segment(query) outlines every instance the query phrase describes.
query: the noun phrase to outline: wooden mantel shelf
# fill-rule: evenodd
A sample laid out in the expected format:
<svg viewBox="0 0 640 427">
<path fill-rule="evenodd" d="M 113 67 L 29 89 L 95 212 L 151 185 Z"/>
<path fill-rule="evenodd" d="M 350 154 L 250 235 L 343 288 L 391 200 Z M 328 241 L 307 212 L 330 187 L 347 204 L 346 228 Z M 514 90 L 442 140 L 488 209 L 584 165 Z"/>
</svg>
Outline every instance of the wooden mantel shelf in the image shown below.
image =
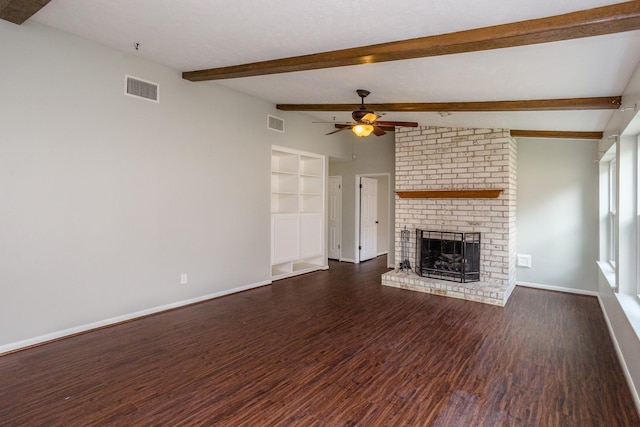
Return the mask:
<svg viewBox="0 0 640 427">
<path fill-rule="evenodd" d="M 401 191 L 396 191 L 396 193 L 401 198 L 497 198 L 505 190 L 499 189 L 465 189 L 463 190 L 423 190 Z"/>
</svg>

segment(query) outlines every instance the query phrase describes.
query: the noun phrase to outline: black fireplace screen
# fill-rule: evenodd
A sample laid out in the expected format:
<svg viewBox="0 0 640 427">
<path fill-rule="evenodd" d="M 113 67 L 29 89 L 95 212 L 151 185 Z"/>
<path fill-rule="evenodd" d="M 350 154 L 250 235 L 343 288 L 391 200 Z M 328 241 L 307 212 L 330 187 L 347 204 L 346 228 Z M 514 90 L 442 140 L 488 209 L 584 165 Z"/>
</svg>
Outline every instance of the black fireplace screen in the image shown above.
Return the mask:
<svg viewBox="0 0 640 427">
<path fill-rule="evenodd" d="M 472 282 L 480 280 L 480 232 L 453 232 L 429 231 L 416 229 L 416 273 L 423 277 L 429 277 L 458 282 Z"/>
</svg>

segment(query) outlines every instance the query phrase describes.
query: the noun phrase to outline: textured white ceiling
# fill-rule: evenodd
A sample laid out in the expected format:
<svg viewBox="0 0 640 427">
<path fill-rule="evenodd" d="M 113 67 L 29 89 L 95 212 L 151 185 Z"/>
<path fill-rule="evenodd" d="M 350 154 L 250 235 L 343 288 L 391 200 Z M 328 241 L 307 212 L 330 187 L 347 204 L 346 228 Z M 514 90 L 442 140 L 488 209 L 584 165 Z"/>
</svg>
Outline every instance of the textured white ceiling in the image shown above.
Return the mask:
<svg viewBox="0 0 640 427">
<path fill-rule="evenodd" d="M 449 0 L 445 2 L 430 2 L 422 0 L 324 0 L 316 3 L 296 0 L 272 0 L 265 2 L 250 0 L 54 0 L 34 16 L 33 20 L 163 64 L 180 71 L 219 67 L 445 33 L 561 14 L 621 2 L 614 0 Z M 358 103 L 355 88 L 367 88 L 373 93 L 366 100 L 371 103 L 473 101 L 604 96 L 620 95 L 640 59 L 640 30 L 612 35 L 537 45 L 437 57 L 193 84 L 221 84 L 275 103 Z M 477 126 L 556 130 L 602 130 L 613 112 L 608 110 L 578 112 L 458 113 L 445 117 L 432 113 L 388 113 L 387 120 L 414 120 L 424 125 Z M 350 113 L 313 113 L 317 118 L 347 120 Z M 135 52 L 134 43 L 140 43 L 140 50 Z"/>
</svg>

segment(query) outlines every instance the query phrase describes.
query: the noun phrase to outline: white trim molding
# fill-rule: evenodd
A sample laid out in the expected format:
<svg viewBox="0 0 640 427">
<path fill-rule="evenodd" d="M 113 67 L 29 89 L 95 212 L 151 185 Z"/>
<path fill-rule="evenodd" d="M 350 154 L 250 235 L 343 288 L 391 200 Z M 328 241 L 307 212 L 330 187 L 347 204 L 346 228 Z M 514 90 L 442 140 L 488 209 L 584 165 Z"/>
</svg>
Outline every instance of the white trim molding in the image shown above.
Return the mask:
<svg viewBox="0 0 640 427">
<path fill-rule="evenodd" d="M 532 283 L 528 282 L 516 281 L 516 286 L 519 286 L 544 290 L 576 294 L 582 295 L 593 296 L 598 296 L 598 291 L 589 291 L 585 290 L 566 287 L 546 285 L 542 284 Z"/>
<path fill-rule="evenodd" d="M 205 301 L 256 288 L 271 284 L 272 282 L 268 280 L 202 296 L 190 299 L 151 308 L 98 321 L 54 332 L 12 343 L 7 344 L 0 346 L 0 355 L 43 344 L 60 339 L 102 328 L 133 320 L 147 316 Z"/>
</svg>

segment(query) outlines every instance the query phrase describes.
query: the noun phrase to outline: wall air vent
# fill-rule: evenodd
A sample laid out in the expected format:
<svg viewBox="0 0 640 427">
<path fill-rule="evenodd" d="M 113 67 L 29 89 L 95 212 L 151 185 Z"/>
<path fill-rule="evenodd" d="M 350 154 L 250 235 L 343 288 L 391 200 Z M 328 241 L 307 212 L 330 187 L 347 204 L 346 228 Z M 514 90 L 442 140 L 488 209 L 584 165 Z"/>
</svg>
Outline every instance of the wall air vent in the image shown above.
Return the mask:
<svg viewBox="0 0 640 427">
<path fill-rule="evenodd" d="M 131 96 L 159 103 L 159 84 L 137 78 L 125 74 L 125 95 Z"/>
<path fill-rule="evenodd" d="M 269 129 L 280 132 L 284 132 L 284 119 L 283 119 L 269 115 L 268 116 L 268 129 Z"/>
</svg>

